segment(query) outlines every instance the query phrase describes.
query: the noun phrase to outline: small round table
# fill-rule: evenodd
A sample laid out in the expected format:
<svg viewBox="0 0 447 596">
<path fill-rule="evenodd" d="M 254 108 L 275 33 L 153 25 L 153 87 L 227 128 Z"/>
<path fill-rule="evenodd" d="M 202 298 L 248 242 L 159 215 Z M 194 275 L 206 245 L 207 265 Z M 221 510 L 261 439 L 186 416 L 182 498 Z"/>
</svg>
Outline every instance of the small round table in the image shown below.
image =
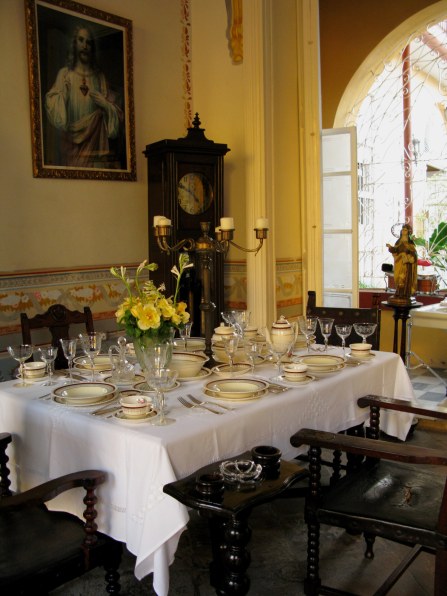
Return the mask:
<svg viewBox="0 0 447 596">
<path fill-rule="evenodd" d="M 404 363 L 406 360 L 406 337 L 407 335 L 406 330 L 407 322 L 410 317 L 410 311 L 415 308 L 420 308 L 423 304 L 423 303 L 415 301 L 409 304 L 401 305 L 388 301 L 384 301 L 380 303 L 386 307 L 393 308 L 394 311 L 393 315 L 394 321 L 393 352 L 399 353 Z M 400 352 L 398 352 L 399 319 L 402 321 L 401 330 Z"/>
</svg>

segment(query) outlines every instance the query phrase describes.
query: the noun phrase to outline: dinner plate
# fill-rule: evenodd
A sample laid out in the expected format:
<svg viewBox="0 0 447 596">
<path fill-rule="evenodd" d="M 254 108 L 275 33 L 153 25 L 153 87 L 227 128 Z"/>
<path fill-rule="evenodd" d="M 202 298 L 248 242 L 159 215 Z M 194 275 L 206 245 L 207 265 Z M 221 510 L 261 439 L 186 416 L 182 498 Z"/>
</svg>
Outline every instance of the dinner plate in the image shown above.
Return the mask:
<svg viewBox="0 0 447 596">
<path fill-rule="evenodd" d="M 63 403 L 66 405 L 95 405 L 102 402 L 115 395 L 117 388 L 116 386 L 110 383 L 94 382 L 83 382 L 81 383 L 74 383 L 69 385 L 65 385 L 57 388 L 53 391 L 53 395 L 58 403 Z"/>
<path fill-rule="evenodd" d="M 251 371 L 251 365 L 247 363 L 237 363 L 232 366 L 229 364 L 221 364 L 212 368 L 212 372 L 217 375 L 223 377 L 227 377 L 225 378 L 231 377 L 235 375 L 242 375 L 246 374 Z"/>
<path fill-rule="evenodd" d="M 146 415 L 139 418 L 129 418 L 125 416 L 122 410 L 119 410 L 113 414 L 113 418 L 126 423 L 135 424 L 144 423 L 149 421 L 157 416 L 158 416 L 158 410 L 153 410 L 149 411 Z"/>
<path fill-rule="evenodd" d="M 37 377 L 30 378 L 25 375 L 25 382 L 28 384 L 34 384 L 47 381 L 49 379 L 48 375 Z M 58 375 L 53 375 L 53 380 L 59 381 L 60 379 L 62 383 L 62 379 L 56 376 Z M 16 378 L 21 379 L 22 377 L 19 372 L 16 376 Z"/>
<path fill-rule="evenodd" d="M 235 401 L 235 397 L 230 397 L 219 394 L 218 395 L 214 392 L 204 389 L 203 392 L 205 395 L 216 400 L 221 401 Z M 241 402 L 256 400 L 260 398 L 268 393 L 268 389 L 264 389 L 252 395 L 245 397 L 238 397 L 236 401 Z"/>
<path fill-rule="evenodd" d="M 102 355 L 100 354 L 93 359 L 94 363 L 93 368 L 94 371 L 103 371 L 111 368 L 111 363 L 109 355 Z M 90 361 L 87 357 L 84 356 L 74 357 L 73 361 L 74 365 L 79 369 L 85 369 L 91 372 L 92 368 Z"/>
<path fill-rule="evenodd" d="M 85 403 L 71 402 L 73 401 L 66 402 L 65 398 L 57 396 L 53 394 L 52 399 L 54 403 L 61 405 L 72 407 L 81 407 L 100 406 L 104 406 L 116 401 L 117 397 L 117 393 L 112 393 L 94 402 Z"/>
<path fill-rule="evenodd" d="M 310 368 L 312 368 L 312 371 L 333 369 L 333 368 L 344 364 L 344 357 L 332 355 L 322 354 L 312 355 L 302 356 L 298 358 L 298 361 L 306 365 Z"/>
<path fill-rule="evenodd" d="M 137 390 L 143 393 L 155 393 L 156 391 L 148 385 L 146 381 L 138 383 L 136 383 L 133 387 Z M 173 386 L 168 389 L 166 389 L 162 392 L 166 393 L 174 390 L 178 388 L 180 385 L 179 381 L 176 381 Z"/>
<path fill-rule="evenodd" d="M 309 372 L 313 375 L 317 377 L 320 377 L 333 374 L 341 371 L 347 366 L 344 362 L 343 364 L 342 364 L 338 366 L 329 367 L 325 369 L 320 369 L 309 367 Z"/>
<path fill-rule="evenodd" d="M 188 382 L 197 381 L 207 377 L 212 374 L 212 370 L 206 367 L 202 367 L 197 375 L 188 377 L 177 377 L 178 382 Z"/>
<path fill-rule="evenodd" d="M 208 382 L 204 388 L 208 393 L 212 393 L 216 398 L 233 399 L 246 399 L 254 397 L 262 391 L 268 389 L 268 384 L 266 381 L 255 379 L 249 379 L 238 378 L 234 379 L 228 379 Z"/>
<path fill-rule="evenodd" d="M 144 375 L 136 374 L 135 374 L 133 378 L 133 379 L 125 381 L 118 380 L 114 380 L 113 376 L 107 376 L 104 378 L 104 382 L 114 383 L 117 387 L 128 387 L 140 382 L 143 382 L 145 379 Z"/>
</svg>

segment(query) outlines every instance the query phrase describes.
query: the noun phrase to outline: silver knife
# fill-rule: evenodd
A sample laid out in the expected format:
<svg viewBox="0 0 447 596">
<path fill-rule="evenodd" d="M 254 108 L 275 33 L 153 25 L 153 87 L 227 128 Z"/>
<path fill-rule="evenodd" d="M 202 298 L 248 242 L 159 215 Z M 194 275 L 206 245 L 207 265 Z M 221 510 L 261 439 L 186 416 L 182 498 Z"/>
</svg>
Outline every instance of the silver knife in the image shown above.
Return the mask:
<svg viewBox="0 0 447 596">
<path fill-rule="evenodd" d="M 116 405 L 115 406 L 106 408 L 101 408 L 101 409 L 90 412 L 91 415 L 96 416 L 100 416 L 105 415 L 117 411 L 122 407 L 119 405 L 114 404 Z"/>
</svg>

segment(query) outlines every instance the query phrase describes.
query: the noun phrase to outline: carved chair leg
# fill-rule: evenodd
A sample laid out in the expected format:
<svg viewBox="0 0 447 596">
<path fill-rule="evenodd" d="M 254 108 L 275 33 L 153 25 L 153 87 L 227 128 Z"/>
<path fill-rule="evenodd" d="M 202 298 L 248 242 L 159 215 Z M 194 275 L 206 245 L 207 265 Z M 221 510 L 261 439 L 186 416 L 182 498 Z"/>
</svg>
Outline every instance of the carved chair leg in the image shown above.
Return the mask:
<svg viewBox="0 0 447 596">
<path fill-rule="evenodd" d="M 0 498 L 12 495 L 12 493 L 9 488 L 11 484 L 9 479 L 10 471 L 7 464 L 9 460 L 8 456 L 6 454 L 6 450 L 7 446 L 11 441 L 11 436 L 5 433 L 2 437 L 0 452 Z"/>
<path fill-rule="evenodd" d="M 316 522 L 308 523 L 308 534 L 307 557 L 307 574 L 304 583 L 304 593 L 308 596 L 314 596 L 318 594 L 321 585 L 321 581 L 319 575 L 319 553 L 320 531 L 320 524 Z"/>
<path fill-rule="evenodd" d="M 222 567 L 223 575 L 219 584 L 216 588 L 216 593 L 220 596 L 244 596 L 249 592 L 250 582 L 248 575 L 246 573 L 250 563 L 250 554 L 246 547 L 250 540 L 251 536 L 251 531 L 248 525 L 247 515 L 233 518 L 225 523 L 224 530 L 224 538 L 225 550 L 222 551 Z"/>
<path fill-rule="evenodd" d="M 118 542 L 113 546 L 109 561 L 104 566 L 105 570 L 106 592 L 109 594 L 119 594 L 121 591 L 121 586 L 119 582 L 120 574 L 118 570 L 121 562 L 122 552 L 122 544 Z"/>
</svg>

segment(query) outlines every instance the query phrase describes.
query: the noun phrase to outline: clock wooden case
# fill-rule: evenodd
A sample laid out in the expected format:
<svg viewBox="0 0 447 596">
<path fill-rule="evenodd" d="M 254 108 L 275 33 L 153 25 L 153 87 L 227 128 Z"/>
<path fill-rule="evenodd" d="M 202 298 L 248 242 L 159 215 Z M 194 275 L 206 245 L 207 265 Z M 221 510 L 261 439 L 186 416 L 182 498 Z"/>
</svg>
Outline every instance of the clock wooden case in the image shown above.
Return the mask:
<svg viewBox="0 0 447 596">
<path fill-rule="evenodd" d="M 217 143 L 206 138 L 197 113 L 186 136 L 175 140 L 165 139 L 147 145 L 144 154 L 147 158 L 148 174 L 148 209 L 149 261 L 159 263 L 159 269 L 150 276 L 156 284 L 165 283 L 168 295 L 174 292 L 175 280 L 170 270 L 178 261 L 178 253 L 174 252 L 168 254 L 161 251 L 154 236 L 153 223 L 154 216 L 162 215 L 170 219 L 172 224 L 172 235 L 168 243 L 173 246 L 182 239 L 189 238 L 197 239 L 201 235 L 200 222 L 210 222 L 210 235 L 214 237 L 214 229 L 219 226 L 223 211 L 224 156 L 229 150 L 226 144 Z M 194 321 L 193 335 L 201 335 L 199 310 L 201 291 L 200 270 L 195 253 L 191 253 L 191 258 L 197 266 L 187 271 L 182 289 L 182 298 L 187 300 Z M 213 277 L 212 300 L 216 307 L 215 311 L 216 325 L 224 306 L 223 255 L 213 255 Z"/>
</svg>

